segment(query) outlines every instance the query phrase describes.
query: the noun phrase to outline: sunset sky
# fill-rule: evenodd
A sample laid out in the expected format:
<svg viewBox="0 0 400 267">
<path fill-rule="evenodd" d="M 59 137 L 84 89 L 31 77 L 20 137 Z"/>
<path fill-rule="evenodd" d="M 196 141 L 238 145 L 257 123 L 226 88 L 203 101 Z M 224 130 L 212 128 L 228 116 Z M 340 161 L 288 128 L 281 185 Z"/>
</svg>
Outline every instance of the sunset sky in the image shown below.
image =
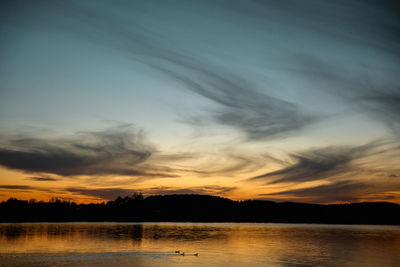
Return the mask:
<svg viewBox="0 0 400 267">
<path fill-rule="evenodd" d="M 98 1 L 32 1 L 4 0 L 0 5 L 0 201 L 12 197 L 42 200 L 58 197 L 79 202 L 97 202 L 140 192 L 146 195 L 183 193 L 212 194 L 237 200 L 248 199 L 326 203 L 369 201 L 388 201 L 400 203 L 400 7 L 396 0 L 278 1 L 267 0 L 229 1 L 220 0 Z"/>
</svg>

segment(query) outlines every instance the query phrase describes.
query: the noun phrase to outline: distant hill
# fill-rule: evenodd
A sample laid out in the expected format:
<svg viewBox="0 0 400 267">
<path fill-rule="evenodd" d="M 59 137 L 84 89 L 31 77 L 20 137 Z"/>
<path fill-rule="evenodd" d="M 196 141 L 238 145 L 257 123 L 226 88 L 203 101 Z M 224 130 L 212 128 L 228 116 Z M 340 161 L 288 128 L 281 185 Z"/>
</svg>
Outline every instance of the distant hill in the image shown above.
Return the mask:
<svg viewBox="0 0 400 267">
<path fill-rule="evenodd" d="M 12 198 L 0 204 L 0 222 L 39 222 L 98 221 L 141 222 L 259 222 L 302 223 L 347 224 L 387 224 L 400 225 L 400 205 L 386 202 L 371 202 L 323 205 L 287 202 L 280 203 L 258 200 L 236 201 L 221 197 L 205 195 L 157 195 L 144 198 L 140 193 L 130 197 L 118 197 L 116 200 L 97 204 L 78 204 L 68 201 L 54 200 L 47 202 L 39 202 L 19 200 Z"/>
</svg>

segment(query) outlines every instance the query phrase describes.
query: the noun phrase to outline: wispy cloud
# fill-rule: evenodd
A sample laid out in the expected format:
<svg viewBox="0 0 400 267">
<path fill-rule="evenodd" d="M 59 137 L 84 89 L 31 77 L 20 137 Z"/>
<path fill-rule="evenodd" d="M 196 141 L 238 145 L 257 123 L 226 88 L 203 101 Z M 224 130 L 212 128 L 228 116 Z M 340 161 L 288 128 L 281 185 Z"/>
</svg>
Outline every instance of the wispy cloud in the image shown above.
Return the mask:
<svg viewBox="0 0 400 267">
<path fill-rule="evenodd" d="M 330 178 L 356 170 L 358 167 L 351 165 L 355 161 L 364 157 L 370 156 L 377 152 L 375 149 L 381 145 L 379 142 L 374 142 L 361 146 L 351 147 L 344 146 L 338 147 L 329 147 L 313 149 L 301 153 L 291 154 L 290 156 L 294 163 L 282 169 L 253 177 L 249 179 L 250 181 L 259 180 L 265 181 L 270 184 L 289 182 L 294 182 L 296 183 Z"/>
<path fill-rule="evenodd" d="M 0 189 L 8 189 L 15 190 L 13 189 L 18 190 L 29 190 L 34 189 L 36 188 L 31 186 L 25 185 L 0 185 Z"/>
<path fill-rule="evenodd" d="M 359 200 L 366 196 L 366 191 L 371 188 L 371 185 L 362 182 L 348 181 L 340 181 L 329 184 L 300 189 L 288 190 L 280 192 L 268 194 L 264 196 L 285 196 L 288 198 L 292 197 L 297 198 L 303 199 L 306 201 L 321 203 L 327 203 L 336 201 L 343 202 L 354 202 Z"/>
<path fill-rule="evenodd" d="M 220 124 L 233 127 L 240 131 L 245 133 L 248 140 L 263 140 L 278 137 L 286 136 L 302 129 L 319 119 L 319 116 L 308 114 L 302 110 L 300 106 L 285 100 L 270 96 L 255 89 L 251 82 L 232 74 L 227 74 L 223 75 L 223 70 L 216 69 L 212 72 L 208 70 L 213 67 L 208 65 L 198 66 L 192 66 L 193 74 L 183 72 L 177 73 L 165 68 L 157 67 L 181 83 L 188 89 L 220 105 L 221 108 L 211 113 L 213 120 Z"/>
<path fill-rule="evenodd" d="M 288 73 L 293 73 L 308 80 L 312 84 L 317 84 L 319 91 L 325 92 L 330 98 L 332 103 L 339 101 L 344 104 L 353 112 L 355 111 L 363 113 L 373 119 L 386 125 L 399 134 L 400 116 L 400 83 L 395 73 L 400 70 L 400 67 L 395 65 L 384 68 L 375 67 L 365 63 L 352 62 L 352 66 L 343 66 L 338 62 L 333 62 L 330 60 L 314 54 L 299 53 L 292 58 L 293 66 L 287 69 Z M 379 78 L 371 77 L 370 73 L 374 73 Z"/>
<path fill-rule="evenodd" d="M 216 154 L 212 154 L 206 153 L 201 154 L 204 161 L 201 163 L 195 163 L 191 162 L 190 166 L 184 166 L 180 168 L 176 168 L 181 172 L 191 175 L 200 175 L 198 176 L 203 177 L 216 176 L 214 175 L 229 177 L 229 176 L 242 175 L 254 171 L 261 169 L 262 167 L 266 165 L 266 157 L 263 155 L 249 155 L 248 153 L 233 151 L 229 151 L 223 150 Z"/>
<path fill-rule="evenodd" d="M 35 181 L 57 181 L 60 179 L 49 177 L 31 177 L 27 179 L 29 179 Z"/>
<path fill-rule="evenodd" d="M 143 190 L 146 194 L 159 194 L 163 195 L 178 194 L 199 194 L 218 195 L 220 196 L 227 195 L 237 189 L 237 187 L 233 186 L 225 186 L 211 185 L 207 185 L 205 186 L 199 186 L 183 188 L 173 187 L 154 187 Z"/>
<path fill-rule="evenodd" d="M 373 116 L 380 120 L 382 120 L 387 123 L 390 128 L 396 132 L 400 134 L 400 87 L 396 90 L 387 90 L 383 91 L 373 90 L 364 96 L 361 96 L 356 99 L 358 103 L 364 108 Z"/>
<path fill-rule="evenodd" d="M 146 142 L 143 132 L 134 130 L 130 125 L 122 125 L 121 126 L 108 129 L 103 131 L 79 133 L 72 137 L 63 139 L 44 139 L 28 137 L 26 138 L 16 138 L 5 139 L 0 148 L 0 165 L 4 166 L 11 169 L 16 169 L 31 173 L 47 173 L 65 176 L 88 175 L 118 175 L 135 176 L 160 177 L 171 176 L 172 174 L 166 172 L 168 168 L 160 168 L 155 165 L 150 166 L 148 162 L 149 159 L 155 151 L 154 147 Z"/>
<path fill-rule="evenodd" d="M 299 189 L 285 190 L 280 192 L 265 194 L 262 196 L 272 198 L 276 196 L 290 200 L 300 200 L 306 202 L 322 203 L 343 202 L 352 202 L 363 201 L 371 199 L 376 201 L 377 199 L 385 201 L 398 197 L 398 193 L 394 192 L 393 188 L 398 188 L 400 182 L 392 181 L 386 181 L 382 182 L 370 181 L 340 180 L 342 181 L 336 181 L 326 184 L 315 186 Z"/>
<path fill-rule="evenodd" d="M 337 107 L 344 105 L 352 111 L 357 110 L 385 124 L 398 133 L 400 132 L 400 99 L 400 82 L 397 74 L 400 70 L 399 62 L 400 56 L 400 47 L 398 5 L 392 1 L 337 1 L 333 3 L 329 1 L 304 1 L 300 3 L 294 0 L 281 2 L 273 1 L 261 1 L 255 0 L 248 4 L 235 3 L 231 5 L 238 16 L 257 18 L 257 23 L 272 32 L 277 29 L 285 33 L 270 42 L 289 42 L 293 39 L 289 36 L 294 35 L 295 43 L 291 44 L 281 43 L 280 51 L 288 51 L 274 66 L 270 66 L 286 77 L 296 77 L 300 82 L 295 91 L 303 91 L 306 95 L 327 93 L 325 97 L 329 98 L 328 105 L 336 105 L 336 113 L 342 109 Z"/>
</svg>

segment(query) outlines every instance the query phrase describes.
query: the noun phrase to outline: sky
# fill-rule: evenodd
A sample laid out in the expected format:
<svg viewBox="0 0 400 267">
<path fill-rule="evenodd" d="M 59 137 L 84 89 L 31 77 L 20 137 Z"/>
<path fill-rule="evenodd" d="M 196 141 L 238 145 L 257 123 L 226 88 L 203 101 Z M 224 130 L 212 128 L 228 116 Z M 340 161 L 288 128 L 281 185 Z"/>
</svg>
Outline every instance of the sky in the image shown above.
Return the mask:
<svg viewBox="0 0 400 267">
<path fill-rule="evenodd" d="M 319 203 L 338 203 L 368 201 L 400 202 L 400 5 L 394 0 L 280 1 L 264 0 L 230 1 L 222 0 L 96 1 L 4 0 L 0 5 L 0 200 L 11 198 L 46 200 L 54 197 L 83 203 L 105 201 L 139 192 L 145 195 L 162 194 L 212 194 L 237 200 L 254 199 Z"/>
</svg>

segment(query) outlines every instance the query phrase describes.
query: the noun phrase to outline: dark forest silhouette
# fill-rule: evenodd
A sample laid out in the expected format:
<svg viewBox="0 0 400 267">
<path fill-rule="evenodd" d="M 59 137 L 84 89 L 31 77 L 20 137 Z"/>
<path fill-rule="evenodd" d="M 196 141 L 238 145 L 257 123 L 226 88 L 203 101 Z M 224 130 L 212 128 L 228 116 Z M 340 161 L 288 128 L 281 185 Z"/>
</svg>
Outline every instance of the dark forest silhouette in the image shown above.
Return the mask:
<svg viewBox="0 0 400 267">
<path fill-rule="evenodd" d="M 26 201 L 13 198 L 0 203 L 0 222 L 58 222 L 81 221 L 156 222 L 264 222 L 311 223 L 354 224 L 400 224 L 400 204 L 384 202 L 370 202 L 343 204 L 333 204 L 327 205 L 286 202 L 279 203 L 259 200 L 235 201 L 225 198 L 207 195 L 156 195 L 145 198 L 138 192 L 130 197 L 119 197 L 115 200 L 106 203 L 88 204 L 77 204 L 73 202 L 54 199 L 47 202 Z"/>
</svg>

